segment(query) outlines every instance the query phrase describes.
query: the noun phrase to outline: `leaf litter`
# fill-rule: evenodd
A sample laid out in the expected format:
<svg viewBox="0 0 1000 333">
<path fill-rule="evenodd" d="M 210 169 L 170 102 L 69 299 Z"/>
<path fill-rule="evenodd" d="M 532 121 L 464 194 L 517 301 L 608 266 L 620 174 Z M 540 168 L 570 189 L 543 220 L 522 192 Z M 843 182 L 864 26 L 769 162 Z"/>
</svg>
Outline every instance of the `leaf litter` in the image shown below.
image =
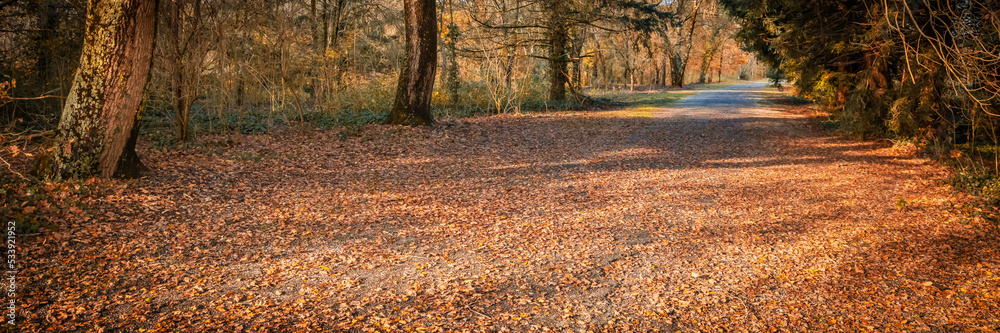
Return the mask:
<svg viewBox="0 0 1000 333">
<path fill-rule="evenodd" d="M 89 208 L 53 214 L 59 229 L 34 235 L 25 243 L 18 314 L 22 331 L 240 332 L 381 331 L 879 331 L 1000 330 L 1000 263 L 995 226 L 967 217 L 968 198 L 942 184 L 949 171 L 929 160 L 879 142 L 855 141 L 816 129 L 815 119 L 778 108 L 739 103 L 706 113 L 632 109 L 450 119 L 428 128 L 368 126 L 346 140 L 335 131 L 287 132 L 261 135 L 203 136 L 199 147 L 167 151 L 145 148 L 144 161 L 156 172 L 138 181 L 104 181 L 106 192 L 86 198 Z"/>
</svg>

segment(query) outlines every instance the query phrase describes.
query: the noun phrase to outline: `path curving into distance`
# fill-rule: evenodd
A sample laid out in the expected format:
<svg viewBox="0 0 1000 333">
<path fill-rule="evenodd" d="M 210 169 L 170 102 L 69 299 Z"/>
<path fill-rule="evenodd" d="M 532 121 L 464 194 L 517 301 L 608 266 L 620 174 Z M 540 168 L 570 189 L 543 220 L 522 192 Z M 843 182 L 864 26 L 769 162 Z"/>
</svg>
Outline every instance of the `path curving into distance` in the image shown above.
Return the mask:
<svg viewBox="0 0 1000 333">
<path fill-rule="evenodd" d="M 203 138 L 200 147 L 168 151 L 142 149 L 145 160 L 157 172 L 141 181 L 116 183 L 83 214 L 69 219 L 60 231 L 40 235 L 25 244 L 30 269 L 20 271 L 22 326 L 28 331 L 126 331 L 171 332 L 428 330 L 489 332 L 568 331 L 967 331 L 998 327 L 1000 258 L 996 233 L 968 215 L 967 201 L 942 185 L 947 173 L 930 161 L 880 142 L 856 141 L 818 130 L 813 119 L 771 102 L 777 92 L 756 82 L 702 91 L 667 108 L 628 107 L 617 111 L 563 112 L 447 120 L 432 128 L 373 126 L 342 135 L 335 130 Z"/>
</svg>

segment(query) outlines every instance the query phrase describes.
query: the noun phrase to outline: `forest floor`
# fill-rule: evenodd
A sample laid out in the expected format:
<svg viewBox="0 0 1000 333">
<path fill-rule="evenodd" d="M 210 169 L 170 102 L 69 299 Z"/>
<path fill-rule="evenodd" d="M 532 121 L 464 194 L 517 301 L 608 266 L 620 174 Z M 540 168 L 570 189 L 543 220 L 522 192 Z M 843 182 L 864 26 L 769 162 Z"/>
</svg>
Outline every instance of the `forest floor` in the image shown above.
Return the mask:
<svg viewBox="0 0 1000 333">
<path fill-rule="evenodd" d="M 702 90 L 668 107 L 634 106 L 618 110 L 508 115 L 447 120 L 427 129 L 368 125 L 355 137 L 342 138 L 335 130 L 257 135 L 203 136 L 197 147 L 164 151 L 144 150 L 143 157 L 154 173 L 137 181 L 107 181 L 100 192 L 83 199 L 88 208 L 54 212 L 59 229 L 21 237 L 17 327 L 23 331 L 227 332 L 356 331 L 885 331 L 998 331 L 1000 325 L 1000 237 L 993 223 L 969 216 L 973 199 L 950 189 L 947 169 L 907 148 L 882 141 L 858 141 L 819 128 L 817 118 L 799 107 L 782 105 L 778 92 L 757 83 Z"/>
</svg>

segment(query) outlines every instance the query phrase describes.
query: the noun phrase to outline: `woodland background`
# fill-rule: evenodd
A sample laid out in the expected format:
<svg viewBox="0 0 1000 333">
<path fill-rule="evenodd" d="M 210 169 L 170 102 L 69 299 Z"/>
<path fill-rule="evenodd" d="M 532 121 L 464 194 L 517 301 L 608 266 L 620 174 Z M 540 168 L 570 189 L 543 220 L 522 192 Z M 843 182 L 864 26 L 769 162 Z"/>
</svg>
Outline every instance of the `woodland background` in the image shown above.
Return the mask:
<svg viewBox="0 0 1000 333">
<path fill-rule="evenodd" d="M 17 326 L 0 325 L 0 330 L 197 332 L 374 330 L 565 331 L 1000 331 L 999 145 L 1000 6 L 989 0 L 637 0 L 311 0 L 289 1 L 181 0 L 145 0 L 0 1 L 0 221 L 16 221 L 17 287 Z M 410 90 L 417 91 L 423 126 L 393 120 Z M 105 179 L 142 157 L 153 171 L 138 179 Z M 760 83 L 719 87 L 741 79 L 756 80 L 766 76 L 784 91 Z M 701 81 L 699 89 L 672 89 Z"/>
<path fill-rule="evenodd" d="M 788 82 L 794 93 L 815 103 L 829 116 L 825 124 L 865 138 L 884 138 L 903 145 L 912 144 L 956 167 L 955 186 L 991 198 L 1000 197 L 999 101 L 1000 95 L 1000 20 L 995 2 L 983 0 L 941 1 L 889 1 L 679 0 L 656 3 L 626 0 L 443 0 L 436 3 L 438 31 L 438 71 L 432 100 L 436 117 L 575 109 L 612 104 L 618 91 L 769 77 L 777 84 Z M 195 144 L 198 133 L 257 134 L 280 128 L 343 128 L 348 136 L 364 125 L 383 122 L 390 108 L 404 53 L 402 2 L 376 0 L 240 1 L 223 0 L 160 1 L 153 66 L 145 98 L 141 135 L 159 149 Z M 4 163 L 35 148 L 52 136 L 75 70 L 84 35 L 86 1 L 45 0 L 19 1 L 0 1 L 0 118 Z M 564 83 L 555 84 L 552 61 L 567 63 Z"/>
<path fill-rule="evenodd" d="M 153 71 L 146 101 L 146 129 L 165 142 L 189 141 L 196 132 L 263 133 L 275 126 L 297 123 L 324 127 L 355 126 L 382 121 L 391 104 L 403 52 L 401 2 L 374 0 L 244 1 L 181 0 L 161 2 Z M 762 77 L 765 68 L 730 38 L 737 26 L 714 1 L 676 1 L 661 9 L 682 13 L 668 24 L 658 21 L 625 22 L 603 1 L 572 1 L 565 13 L 572 22 L 569 33 L 570 84 L 579 93 L 669 85 L 674 72 L 685 82 L 711 82 Z M 548 100 L 547 43 L 551 18 L 544 1 L 449 1 L 439 2 L 439 78 L 435 81 L 434 106 L 442 114 L 507 113 L 529 109 L 566 108 L 563 101 Z M 85 1 L 19 1 L 5 3 L 0 10 L 0 67 L 2 116 L 6 134 L 27 130 L 39 133 L 51 129 L 61 110 L 62 98 L 69 89 L 84 34 Z"/>
</svg>

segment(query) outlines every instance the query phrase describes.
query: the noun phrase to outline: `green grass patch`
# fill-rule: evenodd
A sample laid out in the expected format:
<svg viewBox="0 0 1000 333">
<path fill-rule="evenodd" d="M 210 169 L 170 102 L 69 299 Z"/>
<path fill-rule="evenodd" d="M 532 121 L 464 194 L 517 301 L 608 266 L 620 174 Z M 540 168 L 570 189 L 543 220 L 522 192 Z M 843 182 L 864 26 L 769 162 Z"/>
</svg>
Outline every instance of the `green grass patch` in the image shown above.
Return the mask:
<svg viewBox="0 0 1000 333">
<path fill-rule="evenodd" d="M 697 90 L 710 90 L 719 89 L 738 84 L 751 83 L 747 81 L 727 81 L 725 82 L 706 83 L 700 84 L 690 84 L 685 87 L 687 88 Z"/>
<path fill-rule="evenodd" d="M 594 96 L 611 100 L 623 104 L 625 110 L 630 111 L 630 115 L 641 116 L 649 116 L 660 109 L 669 107 L 682 98 L 695 94 L 691 92 L 680 92 L 664 90 L 663 91 L 643 92 L 613 91 L 608 91 L 594 92 Z"/>
</svg>

